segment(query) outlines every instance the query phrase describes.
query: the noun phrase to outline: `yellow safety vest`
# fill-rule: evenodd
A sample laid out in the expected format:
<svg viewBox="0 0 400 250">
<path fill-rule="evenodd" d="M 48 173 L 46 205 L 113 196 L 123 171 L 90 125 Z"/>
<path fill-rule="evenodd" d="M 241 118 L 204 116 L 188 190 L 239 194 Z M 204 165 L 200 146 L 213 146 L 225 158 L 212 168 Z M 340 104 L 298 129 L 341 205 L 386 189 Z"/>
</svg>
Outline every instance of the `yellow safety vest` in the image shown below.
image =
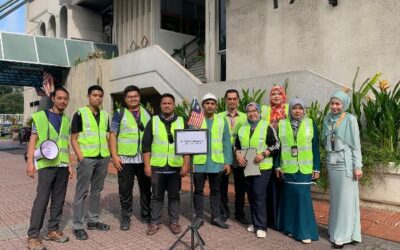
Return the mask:
<svg viewBox="0 0 400 250">
<path fill-rule="evenodd" d="M 52 140 L 56 142 L 59 149 L 59 153 L 57 157 L 53 160 L 49 160 L 42 158 L 37 160 L 37 168 L 42 169 L 48 167 L 58 167 L 61 163 L 70 164 L 69 149 L 70 122 L 67 116 L 63 114 L 61 122 L 59 135 L 53 126 L 49 121 L 46 115 L 45 111 L 41 111 L 32 115 L 32 117 L 36 127 L 38 136 L 38 140 L 36 143 L 36 148 L 39 148 L 42 142 L 48 139 Z"/>
<path fill-rule="evenodd" d="M 82 119 L 82 132 L 79 134 L 78 141 L 81 151 L 84 157 L 96 157 L 100 155 L 102 157 L 106 157 L 110 156 L 107 140 L 108 118 L 108 113 L 100 109 L 100 120 L 98 125 L 96 120 L 91 110 L 87 106 L 79 109 L 80 114 Z"/>
<path fill-rule="evenodd" d="M 223 136 L 225 123 L 224 118 L 218 115 L 214 115 L 214 120 L 211 129 L 211 159 L 213 162 L 222 164 L 224 163 L 223 144 Z M 207 155 L 194 155 L 193 160 L 194 164 L 205 164 L 207 160 Z M 207 126 L 206 119 L 204 119 L 201 128 L 204 129 L 208 129 Z"/>
<path fill-rule="evenodd" d="M 258 154 L 260 154 L 268 148 L 266 141 L 268 128 L 268 124 L 265 120 L 260 120 L 257 125 L 252 135 L 250 136 L 251 125 L 247 122 L 239 129 L 238 134 L 239 139 L 240 143 L 242 149 L 247 149 L 251 148 L 256 149 Z M 268 170 L 272 168 L 273 164 L 273 157 L 265 157 L 259 164 L 260 170 Z M 252 158 L 247 160 L 253 160 Z"/>
<path fill-rule="evenodd" d="M 137 143 L 143 138 L 143 132 L 145 131 L 140 131 L 137 123 L 131 112 L 127 109 L 125 109 L 124 114 L 121 120 L 119 129 L 119 133 L 117 139 L 117 149 L 118 155 L 131 156 L 135 156 L 139 150 L 141 153 L 141 143 Z M 140 107 L 140 120 L 145 128 L 150 118 L 150 116 L 144 108 Z M 120 112 L 119 108 L 117 111 Z M 140 147 L 137 146 L 140 145 Z"/>
<path fill-rule="evenodd" d="M 221 111 L 218 115 L 222 117 L 227 121 L 229 130 L 231 137 L 231 144 L 233 145 L 236 139 L 238 131 L 241 126 L 247 122 L 247 116 L 245 113 L 238 111 L 238 116 L 236 119 L 235 124 L 233 130 L 230 125 L 230 121 L 226 111 L 222 112 Z"/>
<path fill-rule="evenodd" d="M 152 129 L 153 139 L 151 147 L 151 157 L 150 162 L 151 166 L 156 167 L 165 167 L 167 164 L 172 167 L 182 167 L 183 163 L 183 156 L 175 154 L 175 143 L 168 143 L 168 134 L 165 125 L 161 120 L 159 116 L 154 116 L 152 119 Z M 175 142 L 175 135 L 174 131 L 177 129 L 184 129 L 184 122 L 182 117 L 178 117 L 171 125 L 171 133 L 173 137 Z"/>
<path fill-rule="evenodd" d="M 284 173 L 296 173 L 300 170 L 304 174 L 311 174 L 313 171 L 313 162 L 312 141 L 314 133 L 313 125 L 313 121 L 309 118 L 304 118 L 301 123 L 297 135 L 297 142 L 294 138 L 292 127 L 289 119 L 279 120 L 279 136 L 281 144 L 281 168 Z M 292 147 L 297 146 L 298 156 L 293 158 L 292 154 Z"/>
</svg>

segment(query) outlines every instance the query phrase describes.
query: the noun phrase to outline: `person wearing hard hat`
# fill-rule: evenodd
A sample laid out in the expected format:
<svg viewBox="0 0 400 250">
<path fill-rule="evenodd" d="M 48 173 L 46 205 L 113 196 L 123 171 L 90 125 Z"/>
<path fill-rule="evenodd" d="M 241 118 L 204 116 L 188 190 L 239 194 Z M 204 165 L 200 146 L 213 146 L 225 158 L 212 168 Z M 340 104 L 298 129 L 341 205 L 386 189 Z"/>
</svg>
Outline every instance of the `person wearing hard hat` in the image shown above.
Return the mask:
<svg viewBox="0 0 400 250">
<path fill-rule="evenodd" d="M 69 147 L 70 123 L 68 117 L 63 113 L 69 102 L 69 93 L 65 88 L 59 87 L 51 94 L 51 99 L 53 103 L 53 107 L 48 110 L 40 111 L 32 115 L 33 120 L 32 131 L 28 146 L 27 159 L 27 176 L 34 178 L 36 171 L 38 176 L 37 194 L 31 212 L 30 225 L 28 231 L 28 249 L 46 249 L 41 240 L 40 234 L 49 201 L 51 197 L 50 216 L 45 239 L 61 243 L 67 242 L 70 239 L 60 231 L 59 226 L 66 195 L 68 180 L 73 178 L 75 174 L 70 162 Z M 38 151 L 42 143 L 47 140 L 51 140 L 57 143 L 58 150 L 58 155 L 53 159 L 47 159 L 45 155 L 36 155 L 34 151 Z M 34 158 L 36 158 L 36 169 L 35 167 Z"/>
<path fill-rule="evenodd" d="M 92 230 L 106 231 L 110 230 L 110 226 L 100 221 L 100 194 L 103 189 L 108 167 L 110 156 L 107 134 L 109 130 L 109 124 L 108 113 L 100 108 L 102 104 L 104 92 L 101 86 L 93 85 L 88 88 L 88 106 L 82 107 L 74 115 L 71 126 L 71 143 L 78 160 L 76 189 L 73 207 L 73 233 L 78 240 L 87 240 L 88 236 L 84 228 L 84 202 L 89 193 L 89 203 L 87 229 Z"/>
<path fill-rule="evenodd" d="M 196 155 L 193 157 L 194 169 L 194 185 L 195 189 L 194 196 L 194 204 L 196 217 L 194 224 L 197 228 L 201 227 L 204 223 L 204 192 L 205 180 L 208 178 L 210 193 L 211 217 L 211 224 L 224 229 L 228 229 L 229 225 L 224 222 L 220 215 L 220 201 L 221 203 L 220 186 L 221 178 L 224 174 L 229 175 L 231 171 L 232 158 L 232 145 L 230 140 L 231 138 L 227 121 L 221 116 L 215 114 L 217 109 L 217 99 L 215 95 L 208 93 L 202 99 L 202 105 L 205 117 L 200 128 L 208 130 L 208 151 L 207 155 Z"/>
</svg>

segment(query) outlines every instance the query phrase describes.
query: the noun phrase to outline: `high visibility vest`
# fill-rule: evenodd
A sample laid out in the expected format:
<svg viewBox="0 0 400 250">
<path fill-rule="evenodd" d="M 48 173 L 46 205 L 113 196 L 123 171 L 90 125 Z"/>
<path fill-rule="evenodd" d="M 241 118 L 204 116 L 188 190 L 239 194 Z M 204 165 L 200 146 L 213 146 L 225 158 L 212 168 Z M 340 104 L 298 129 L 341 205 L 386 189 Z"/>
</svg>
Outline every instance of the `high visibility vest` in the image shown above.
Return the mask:
<svg viewBox="0 0 400 250">
<path fill-rule="evenodd" d="M 267 105 L 262 105 L 261 110 L 261 119 L 265 120 L 266 121 L 269 123 L 270 123 L 271 107 Z M 287 104 L 284 105 L 285 109 L 285 113 L 288 118 L 289 110 L 289 105 Z"/>
<path fill-rule="evenodd" d="M 227 121 L 229 130 L 231 137 L 231 144 L 233 145 L 236 139 L 238 131 L 241 126 L 247 122 L 247 116 L 245 113 L 238 111 L 238 116 L 236 119 L 235 124 L 233 128 L 231 128 L 230 123 L 230 121 L 226 111 L 222 112 L 221 111 L 218 115 L 222 117 Z"/>
<path fill-rule="evenodd" d="M 137 123 L 131 112 L 127 109 L 125 109 L 124 114 L 121 120 L 119 129 L 119 133 L 117 139 L 117 151 L 118 155 L 131 156 L 135 156 L 139 150 L 141 153 L 141 143 L 139 142 L 143 137 L 144 131 L 140 131 Z M 150 119 L 150 116 L 144 108 L 140 107 L 140 120 L 144 128 Z M 119 108 L 117 111 L 120 112 Z"/>
<path fill-rule="evenodd" d="M 165 167 L 167 164 L 172 167 L 182 167 L 183 163 L 183 156 L 175 154 L 175 143 L 168 143 L 168 134 L 165 125 L 161 120 L 159 116 L 154 116 L 152 119 L 152 129 L 153 139 L 151 147 L 151 157 L 150 162 L 151 166 L 156 167 Z M 173 137 L 175 142 L 175 135 L 174 131 L 177 129 L 184 129 L 184 122 L 182 117 L 178 116 L 178 117 L 171 125 L 171 133 Z"/>
<path fill-rule="evenodd" d="M 221 116 L 215 115 L 214 114 L 214 118 L 213 123 L 211 129 L 211 159 L 213 162 L 222 164 L 224 163 L 223 144 L 223 135 L 224 131 L 225 121 Z M 193 163 L 196 164 L 205 164 L 207 160 L 207 155 L 195 155 L 193 158 Z M 204 129 L 208 129 L 206 119 L 203 119 L 203 122 L 201 128 Z"/>
<path fill-rule="evenodd" d="M 106 157 L 110 156 L 107 140 L 108 118 L 108 113 L 100 109 L 100 120 L 98 125 L 96 120 L 91 110 L 87 106 L 79 109 L 80 114 L 82 119 L 82 132 L 79 134 L 78 141 L 81 151 L 84 157 L 96 157 L 100 155 L 102 157 Z"/>
<path fill-rule="evenodd" d="M 238 132 L 238 136 L 240 143 L 242 149 L 256 149 L 258 155 L 265 151 L 268 147 L 266 143 L 267 134 L 268 130 L 268 124 L 265 120 L 260 120 L 257 125 L 252 135 L 250 137 L 251 125 L 247 122 L 241 127 Z M 265 157 L 259 164 L 260 170 L 268 170 L 272 168 L 273 164 L 273 157 Z M 247 160 L 253 160 L 252 158 Z"/>
<path fill-rule="evenodd" d="M 292 127 L 289 119 L 279 120 L 279 136 L 281 144 L 281 168 L 284 173 L 296 173 L 300 170 L 304 174 L 311 174 L 313 171 L 313 162 L 312 141 L 314 133 L 313 125 L 313 121 L 309 118 L 304 118 L 301 123 L 300 127 L 297 134 L 297 142 L 294 138 Z M 292 147 L 297 146 L 298 156 L 293 158 L 292 154 Z"/>
<path fill-rule="evenodd" d="M 37 160 L 37 168 L 42 169 L 48 167 L 55 167 L 61 164 L 70 164 L 69 149 L 70 121 L 67 116 L 63 114 L 61 122 L 59 135 L 53 126 L 49 121 L 46 115 L 45 111 L 41 111 L 32 115 L 32 117 L 36 127 L 38 136 L 38 140 L 36 143 L 36 148 L 39 148 L 42 142 L 48 139 L 52 140 L 56 142 L 59 149 L 59 153 L 57 157 L 52 160 L 48 160 L 44 158 Z"/>
</svg>

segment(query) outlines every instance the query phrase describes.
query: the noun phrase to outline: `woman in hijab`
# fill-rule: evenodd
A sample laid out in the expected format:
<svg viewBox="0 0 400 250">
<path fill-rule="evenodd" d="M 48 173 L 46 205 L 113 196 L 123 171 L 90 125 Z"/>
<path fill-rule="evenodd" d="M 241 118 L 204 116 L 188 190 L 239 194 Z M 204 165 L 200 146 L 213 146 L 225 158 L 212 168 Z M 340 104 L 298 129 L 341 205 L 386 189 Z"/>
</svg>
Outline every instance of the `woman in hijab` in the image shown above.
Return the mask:
<svg viewBox="0 0 400 250">
<path fill-rule="evenodd" d="M 289 104 L 289 118 L 284 120 L 280 120 L 278 127 L 278 134 L 281 145 L 281 153 L 278 168 L 275 169 L 276 174 L 283 182 L 282 199 L 280 205 L 278 220 L 278 229 L 297 240 L 301 240 L 304 244 L 308 244 L 319 239 L 318 231 L 314 213 L 311 195 L 311 188 L 312 180 L 319 179 L 320 160 L 318 130 L 316 126 L 311 119 L 305 117 L 305 103 L 300 99 L 293 99 Z"/>
<path fill-rule="evenodd" d="M 287 103 L 286 104 L 287 99 L 285 91 L 283 87 L 277 85 L 272 87 L 269 97 L 270 105 L 263 105 L 261 109 L 261 115 L 262 119 L 270 123 L 272 127 L 276 130 L 277 129 L 279 120 L 287 118 L 289 109 Z M 272 176 L 267 189 L 268 194 L 267 199 L 268 227 L 277 228 L 277 217 L 278 213 L 281 194 L 282 185 L 274 174 Z"/>
<path fill-rule="evenodd" d="M 330 102 L 330 113 L 325 117 L 322 135 L 323 142 L 327 153 L 327 163 L 329 178 L 330 189 L 329 193 L 330 197 L 330 207 L 328 232 L 334 248 L 343 248 L 343 245 L 354 241 L 361 242 L 361 233 L 360 218 L 358 181 L 362 176 L 362 159 L 358 125 L 357 120 L 353 115 L 346 112 L 350 105 L 350 98 L 346 93 L 339 91 L 332 95 Z"/>
<path fill-rule="evenodd" d="M 260 171 L 260 175 L 250 176 L 247 177 L 248 185 L 248 191 L 252 222 L 253 224 L 249 226 L 247 230 L 250 232 L 255 232 L 258 238 L 266 238 L 267 223 L 267 214 L 266 205 L 267 187 L 270 177 L 273 164 L 272 156 L 279 154 L 279 142 L 275 130 L 265 121 L 260 119 L 260 109 L 258 104 L 253 102 L 246 105 L 247 122 L 239 128 L 237 137 L 235 143 L 235 153 L 240 167 L 245 168 L 249 161 L 252 161 L 259 166 Z M 241 153 L 241 149 L 245 150 L 254 149 L 255 151 L 255 157 L 251 159 L 246 159 L 246 153 Z"/>
</svg>

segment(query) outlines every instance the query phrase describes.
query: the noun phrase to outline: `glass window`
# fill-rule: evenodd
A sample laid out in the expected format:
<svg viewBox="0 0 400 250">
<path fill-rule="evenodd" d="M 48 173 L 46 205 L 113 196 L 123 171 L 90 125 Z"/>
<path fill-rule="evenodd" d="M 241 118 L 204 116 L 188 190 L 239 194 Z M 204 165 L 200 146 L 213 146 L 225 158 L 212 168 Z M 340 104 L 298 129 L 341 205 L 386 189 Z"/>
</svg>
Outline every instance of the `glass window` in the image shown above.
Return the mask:
<svg viewBox="0 0 400 250">
<path fill-rule="evenodd" d="M 225 50 L 226 48 L 226 0 L 219 0 L 219 50 Z"/>
</svg>

